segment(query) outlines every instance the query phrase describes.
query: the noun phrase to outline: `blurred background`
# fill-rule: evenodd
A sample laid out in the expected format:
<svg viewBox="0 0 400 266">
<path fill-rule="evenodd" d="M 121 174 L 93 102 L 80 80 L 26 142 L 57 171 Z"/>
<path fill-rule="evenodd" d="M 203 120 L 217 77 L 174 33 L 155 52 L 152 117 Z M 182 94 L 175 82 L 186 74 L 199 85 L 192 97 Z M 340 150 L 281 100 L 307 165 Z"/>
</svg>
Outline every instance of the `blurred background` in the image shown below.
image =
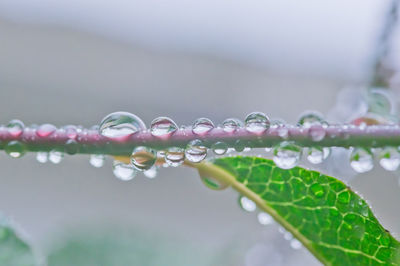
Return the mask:
<svg viewBox="0 0 400 266">
<path fill-rule="evenodd" d="M 376 0 L 231 1 L 171 1 L 35 0 L 0 0 L 0 124 L 16 118 L 28 124 L 52 123 L 56 125 L 79 124 L 88 127 L 99 123 L 107 113 L 122 110 L 137 114 L 148 125 L 156 116 L 170 116 L 178 125 L 190 125 L 197 117 L 209 117 L 216 125 L 229 117 L 243 118 L 251 111 L 261 111 L 273 118 L 281 118 L 293 124 L 304 110 L 318 110 L 334 122 L 343 122 L 364 109 L 362 96 L 369 81 L 384 26 L 392 1 Z M 273 265 L 320 265 L 305 249 L 293 249 L 274 224 L 264 226 L 259 224 L 255 213 L 244 212 L 237 204 L 237 193 L 231 190 L 213 191 L 206 188 L 192 169 L 180 168 L 162 169 L 156 178 L 151 180 L 141 175 L 129 182 L 118 181 L 112 174 L 110 159 L 101 170 L 90 167 L 87 155 L 66 156 L 60 164 L 39 164 L 32 153 L 19 160 L 10 159 L 3 152 L 0 156 L 0 210 L 15 221 L 43 256 L 49 256 L 48 265 L 104 266 L 137 265 L 241 265 L 250 266 Z M 322 166 L 324 171 L 343 178 L 370 203 L 382 224 L 396 236 L 400 237 L 400 217 L 397 204 L 400 200 L 397 172 L 384 171 L 377 165 L 371 172 L 357 176 L 350 170 L 345 152 L 338 150 L 338 155 Z M 384 60 L 393 72 L 389 81 L 396 103 L 399 95 L 397 70 L 400 62 L 400 36 L 394 31 L 390 55 Z"/>
</svg>

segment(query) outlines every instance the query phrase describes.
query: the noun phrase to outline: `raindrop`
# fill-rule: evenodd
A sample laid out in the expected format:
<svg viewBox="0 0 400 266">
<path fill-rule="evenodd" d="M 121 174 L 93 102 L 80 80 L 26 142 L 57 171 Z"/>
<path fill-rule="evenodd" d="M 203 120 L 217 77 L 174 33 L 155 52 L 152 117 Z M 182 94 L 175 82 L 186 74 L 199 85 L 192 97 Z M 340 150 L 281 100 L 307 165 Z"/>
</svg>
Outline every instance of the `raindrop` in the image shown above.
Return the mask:
<svg viewBox="0 0 400 266">
<path fill-rule="evenodd" d="M 227 149 L 228 148 L 226 143 L 222 142 L 218 142 L 214 143 L 211 147 L 211 148 L 216 155 L 222 155 L 226 153 Z"/>
<path fill-rule="evenodd" d="M 235 118 L 229 118 L 223 121 L 225 122 L 222 123 L 222 127 L 225 132 L 229 133 L 233 133 L 239 128 L 242 126 L 242 122 L 239 120 Z"/>
<path fill-rule="evenodd" d="M 46 163 L 48 160 L 49 154 L 46 152 L 37 152 L 36 156 L 36 160 L 40 163 Z"/>
<path fill-rule="evenodd" d="M 214 124 L 213 123 L 210 119 L 206 118 L 198 118 L 194 123 L 192 127 L 192 132 L 195 134 L 200 135 L 204 135 L 206 134 L 214 128 Z"/>
<path fill-rule="evenodd" d="M 61 151 L 57 150 L 53 150 L 49 152 L 49 161 L 55 164 L 59 164 L 62 160 L 64 156 L 64 155 Z"/>
<path fill-rule="evenodd" d="M 104 136 L 109 138 L 122 139 L 129 137 L 133 134 L 146 129 L 144 122 L 137 116 L 127 112 L 115 112 L 108 115 L 102 120 L 100 124 L 99 133 Z"/>
<path fill-rule="evenodd" d="M 274 221 L 272 217 L 268 214 L 264 212 L 260 212 L 260 214 L 259 212 L 257 216 L 258 222 L 262 225 L 268 225 L 273 223 Z"/>
<path fill-rule="evenodd" d="M 197 139 L 196 140 L 192 140 L 187 146 L 185 150 L 185 155 L 188 161 L 196 163 L 200 162 L 206 158 L 207 154 L 207 147 L 205 147 L 202 141 Z"/>
<path fill-rule="evenodd" d="M 252 113 L 251 113 L 246 117 L 245 122 L 246 130 L 252 133 L 257 134 L 261 134 L 265 131 L 269 129 L 270 125 L 270 121 L 268 117 L 263 113 L 259 112 L 254 112 Z"/>
<path fill-rule="evenodd" d="M 65 152 L 70 155 L 76 154 L 79 150 L 79 144 L 73 139 L 68 139 L 65 145 Z"/>
<path fill-rule="evenodd" d="M 248 198 L 244 196 L 240 196 L 239 199 L 239 204 L 243 210 L 250 212 L 252 212 L 256 210 L 256 205 L 253 201 Z"/>
<path fill-rule="evenodd" d="M 277 130 L 279 136 L 284 139 L 287 139 L 289 135 L 289 129 L 284 125 L 280 125 Z"/>
<path fill-rule="evenodd" d="M 70 139 L 75 139 L 77 136 L 78 135 L 76 126 L 72 125 L 67 125 L 62 128 L 65 132 L 66 136 Z"/>
<path fill-rule="evenodd" d="M 154 167 L 153 165 L 150 169 L 146 170 L 143 172 L 146 177 L 150 179 L 152 179 L 156 177 L 158 173 L 158 167 L 154 165 Z"/>
<path fill-rule="evenodd" d="M 283 169 L 289 169 L 295 167 L 298 163 L 300 159 L 302 151 L 302 148 L 294 143 L 289 141 L 285 141 L 275 146 L 273 153 L 273 160 L 277 166 Z"/>
<path fill-rule="evenodd" d="M 132 165 L 123 163 L 123 162 L 116 160 L 114 160 L 113 165 L 113 172 L 115 176 L 119 179 L 124 181 L 128 181 L 132 179 L 136 176 L 138 171 L 134 169 Z"/>
<path fill-rule="evenodd" d="M 234 149 L 237 151 L 235 152 L 241 152 L 245 150 L 246 146 L 246 145 L 245 141 L 239 139 L 238 141 L 237 139 L 234 145 Z"/>
<path fill-rule="evenodd" d="M 298 122 L 298 125 L 302 126 L 305 128 L 309 128 L 314 125 L 321 125 L 325 122 L 322 114 L 319 113 L 314 111 L 307 111 L 301 115 Z"/>
<path fill-rule="evenodd" d="M 319 164 L 323 162 L 330 154 L 330 148 L 326 147 L 314 146 L 316 147 L 311 147 L 308 149 L 307 156 L 308 161 L 313 164 Z"/>
<path fill-rule="evenodd" d="M 371 151 L 367 149 L 363 148 L 354 148 L 350 155 L 350 164 L 351 166 L 356 172 L 361 173 L 367 172 L 373 169 L 373 155 Z"/>
<path fill-rule="evenodd" d="M 36 134 L 40 137 L 47 137 L 54 133 L 56 131 L 56 127 L 54 125 L 50 124 L 43 124 L 39 126 L 36 132 Z"/>
<path fill-rule="evenodd" d="M 155 164 L 157 157 L 157 152 L 147 147 L 139 146 L 134 149 L 131 156 L 131 162 L 133 166 L 136 170 L 143 171 L 148 170 Z"/>
<path fill-rule="evenodd" d="M 90 157 L 89 162 L 93 167 L 98 168 L 102 167 L 104 164 L 105 160 L 105 156 L 102 154 L 91 154 Z"/>
<path fill-rule="evenodd" d="M 400 155 L 397 149 L 393 147 L 387 147 L 383 149 L 379 155 L 379 162 L 382 167 L 386 170 L 389 171 L 393 171 L 397 170 L 400 164 Z"/>
<path fill-rule="evenodd" d="M 289 241 L 293 239 L 293 236 L 290 232 L 286 231 L 283 235 L 284 239 Z"/>
<path fill-rule="evenodd" d="M 180 165 L 184 162 L 185 156 L 185 154 L 184 149 L 177 147 L 172 147 L 168 149 L 165 156 L 165 160 L 168 165 L 174 167 L 176 167 Z"/>
<path fill-rule="evenodd" d="M 13 120 L 12 120 L 8 123 L 7 128 L 9 134 L 14 137 L 19 137 L 23 132 L 25 127 L 23 122 L 19 120 L 15 119 Z"/>
<path fill-rule="evenodd" d="M 290 242 L 290 245 L 293 249 L 298 250 L 302 248 L 302 243 L 296 239 L 292 239 Z"/>
<path fill-rule="evenodd" d="M 165 139 L 170 137 L 178 128 L 178 127 L 175 122 L 171 119 L 167 117 L 159 117 L 155 119 L 151 122 L 151 124 L 150 131 L 152 135 L 156 137 Z"/>
<path fill-rule="evenodd" d="M 394 95 L 390 93 L 390 91 L 384 88 L 375 88 L 371 90 L 370 90 L 368 101 L 369 112 L 385 116 L 391 115 L 391 114 L 395 113 L 396 105 L 395 101 L 393 100 L 395 99 Z"/>
<path fill-rule="evenodd" d="M 5 152 L 10 156 L 14 158 L 19 158 L 23 156 L 26 152 L 26 149 L 24 144 L 18 141 L 14 140 L 7 143 L 5 147 Z"/>
<path fill-rule="evenodd" d="M 200 176 L 201 180 L 205 186 L 213 190 L 222 190 L 228 187 L 228 184 L 217 179 L 208 175 L 202 171 L 199 171 Z"/>
</svg>

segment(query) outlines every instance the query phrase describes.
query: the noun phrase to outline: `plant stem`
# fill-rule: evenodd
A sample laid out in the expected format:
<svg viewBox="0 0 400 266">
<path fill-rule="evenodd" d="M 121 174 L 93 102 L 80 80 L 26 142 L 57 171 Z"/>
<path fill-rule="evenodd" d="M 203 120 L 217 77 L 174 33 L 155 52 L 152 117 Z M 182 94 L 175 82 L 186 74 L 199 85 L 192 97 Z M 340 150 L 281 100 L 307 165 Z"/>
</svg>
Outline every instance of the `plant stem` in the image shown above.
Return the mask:
<svg viewBox="0 0 400 266">
<path fill-rule="evenodd" d="M 138 146 L 146 146 L 158 150 L 162 150 L 171 147 L 180 147 L 185 148 L 190 141 L 197 139 L 202 140 L 205 146 L 210 147 L 216 142 L 225 142 L 228 146 L 234 148 L 239 145 L 254 148 L 271 147 L 283 141 L 294 141 L 299 145 L 307 147 L 313 146 L 330 147 L 334 146 L 341 147 L 349 147 L 353 146 L 371 148 L 375 147 L 394 146 L 400 146 L 400 127 L 397 125 L 379 125 L 359 127 L 346 125 L 329 126 L 325 128 L 318 126 L 307 128 L 291 126 L 275 126 L 258 135 L 247 131 L 244 127 L 232 133 L 227 133 L 221 128 L 214 128 L 208 134 L 201 136 L 194 134 L 190 128 L 180 129 L 167 139 L 162 139 L 152 136 L 148 130 L 136 133 L 123 140 L 113 140 L 100 135 L 96 130 L 82 130 L 76 134 L 75 138 L 70 138 L 64 130 L 58 130 L 46 137 L 39 137 L 34 129 L 27 129 L 17 137 L 8 132 L 6 128 L 0 128 L 0 149 L 4 149 L 9 141 L 19 141 L 25 145 L 27 151 L 50 151 L 54 149 L 64 151 L 71 154 L 79 153 L 86 154 L 107 154 L 117 156 L 129 156 L 134 148 Z M 326 136 L 319 141 L 314 141 L 311 133 L 317 131 Z M 74 146 L 71 150 L 72 143 Z"/>
</svg>

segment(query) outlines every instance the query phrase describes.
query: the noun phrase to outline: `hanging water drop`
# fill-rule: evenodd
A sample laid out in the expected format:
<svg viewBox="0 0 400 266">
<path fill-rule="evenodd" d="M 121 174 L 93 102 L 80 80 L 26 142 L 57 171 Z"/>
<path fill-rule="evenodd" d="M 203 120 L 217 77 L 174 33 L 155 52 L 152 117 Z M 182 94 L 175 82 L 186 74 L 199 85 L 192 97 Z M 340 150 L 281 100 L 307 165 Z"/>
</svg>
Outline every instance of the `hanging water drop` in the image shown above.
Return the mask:
<svg viewBox="0 0 400 266">
<path fill-rule="evenodd" d="M 262 225 L 268 225 L 273 223 L 274 221 L 272 217 L 268 214 L 264 212 L 260 212 L 260 214 L 259 212 L 257 216 L 258 222 Z"/>
<path fill-rule="evenodd" d="M 19 158 L 23 156 L 26 152 L 26 149 L 24 144 L 18 141 L 14 140 L 7 143 L 5 147 L 5 152 L 10 156 L 14 158 Z"/>
<path fill-rule="evenodd" d="M 153 165 L 150 169 L 146 170 L 143 172 L 146 177 L 150 179 L 152 179 L 156 177 L 158 173 L 158 167 L 154 165 L 154 167 Z"/>
<path fill-rule="evenodd" d="M 46 152 L 37 152 L 36 156 L 36 160 L 40 163 L 46 163 L 48 160 L 49 154 Z"/>
<path fill-rule="evenodd" d="M 206 118 L 198 118 L 194 123 L 192 127 L 192 131 L 194 134 L 201 135 L 205 135 L 214 128 L 214 124 L 213 123 L 210 119 Z"/>
<path fill-rule="evenodd" d="M 277 166 L 283 169 L 289 169 L 295 167 L 298 163 L 300 159 L 302 151 L 302 148 L 293 142 L 288 141 L 284 141 L 279 144 L 274 148 L 273 155 L 273 160 Z"/>
<path fill-rule="evenodd" d="M 40 137 L 47 137 L 54 133 L 55 132 L 57 128 L 54 125 L 50 124 L 43 124 L 39 126 L 36 132 L 36 134 Z"/>
<path fill-rule="evenodd" d="M 76 154 L 79 150 L 79 144 L 73 139 L 68 139 L 65 144 L 65 152 L 70 155 Z"/>
<path fill-rule="evenodd" d="M 72 125 L 67 125 L 62 128 L 65 132 L 65 133 L 69 139 L 76 139 L 77 135 L 78 135 L 76 126 Z"/>
<path fill-rule="evenodd" d="M 229 118 L 225 120 L 224 120 L 222 124 L 222 127 L 225 132 L 229 133 L 233 133 L 239 128 L 242 126 L 242 122 L 239 120 L 235 118 Z"/>
<path fill-rule="evenodd" d="M 317 112 L 313 111 L 307 111 L 300 116 L 298 123 L 298 125 L 302 126 L 305 128 L 309 128 L 314 125 L 321 125 L 325 123 L 323 116 L 323 115 Z"/>
<path fill-rule="evenodd" d="M 310 126 L 308 133 L 313 141 L 317 142 L 322 141 L 325 137 L 326 133 L 326 129 L 321 125 L 315 125 L 317 124 Z"/>
<path fill-rule="evenodd" d="M 49 161 L 55 164 L 59 164 L 62 160 L 64 156 L 64 155 L 61 151 L 54 149 L 49 152 Z"/>
<path fill-rule="evenodd" d="M 115 112 L 108 115 L 101 121 L 99 131 L 100 134 L 108 138 L 121 139 L 127 138 L 133 134 L 146 129 L 144 122 L 137 116 L 127 112 Z"/>
<path fill-rule="evenodd" d="M 98 168 L 102 167 L 104 164 L 105 160 L 105 156 L 102 154 L 91 154 L 90 157 L 89 162 L 93 167 Z"/>
<path fill-rule="evenodd" d="M 205 159 L 207 155 L 207 147 L 205 147 L 202 141 L 197 139 L 192 141 L 190 141 L 185 150 L 185 156 L 187 160 L 191 162 L 198 163 Z"/>
<path fill-rule="evenodd" d="M 13 120 L 12 120 L 8 123 L 7 128 L 9 134 L 14 137 L 19 137 L 23 132 L 25 127 L 23 122 L 19 120 L 15 119 Z"/>
<path fill-rule="evenodd" d="M 134 168 L 135 168 L 140 171 L 143 171 L 148 170 L 155 164 L 157 157 L 157 152 L 147 147 L 139 146 L 134 149 L 131 156 L 131 162 Z"/>
<path fill-rule="evenodd" d="M 236 152 L 240 152 L 244 151 L 244 150 L 246 147 L 246 142 L 242 140 L 239 139 L 238 141 L 237 139 L 234 145 L 234 150 L 235 148 Z"/>
<path fill-rule="evenodd" d="M 216 155 L 221 155 L 225 154 L 228 148 L 227 144 L 223 142 L 218 142 L 214 143 L 211 147 L 211 148 Z"/>
<path fill-rule="evenodd" d="M 208 174 L 203 171 L 199 170 L 199 172 L 201 180 L 205 186 L 213 190 L 222 190 L 228 187 L 228 184 L 208 175 Z"/>
<path fill-rule="evenodd" d="M 330 149 L 329 147 L 325 147 L 315 146 L 316 147 L 311 147 L 308 149 L 307 156 L 308 161 L 313 164 L 319 164 L 323 162 L 330 154 Z"/>
<path fill-rule="evenodd" d="M 150 131 L 153 136 L 164 139 L 169 138 L 178 128 L 178 127 L 175 122 L 171 119 L 167 117 L 159 117 L 155 119 L 151 122 L 151 124 Z"/>
<path fill-rule="evenodd" d="M 400 164 L 400 155 L 397 149 L 393 147 L 386 147 L 380 152 L 379 157 L 379 162 L 382 167 L 383 168 L 388 171 L 393 171 L 397 170 Z"/>
<path fill-rule="evenodd" d="M 279 136 L 284 139 L 287 139 L 289 135 L 289 131 L 288 127 L 285 126 L 285 125 L 281 125 L 277 127 L 278 134 Z"/>
<path fill-rule="evenodd" d="M 123 163 L 123 162 L 116 160 L 114 160 L 113 165 L 113 172 L 115 176 L 119 179 L 123 181 L 128 181 L 132 179 L 136 176 L 138 171 L 134 169 L 132 165 Z"/>
<path fill-rule="evenodd" d="M 302 243 L 296 239 L 292 239 L 290 242 L 290 246 L 294 249 L 297 250 L 302 248 Z"/>
<path fill-rule="evenodd" d="M 259 112 L 253 112 L 248 115 L 245 120 L 245 124 L 246 130 L 252 133 L 257 134 L 261 134 L 265 131 L 269 129 L 270 125 L 270 121 L 268 117 L 263 113 Z"/>
<path fill-rule="evenodd" d="M 184 162 L 185 156 L 184 149 L 177 147 L 172 147 L 168 149 L 165 155 L 165 160 L 168 165 L 174 167 L 176 167 L 180 165 Z"/>
<path fill-rule="evenodd" d="M 362 148 L 354 148 L 350 155 L 350 164 L 351 166 L 356 172 L 361 173 L 367 172 L 373 169 L 373 156 L 372 152 L 368 149 Z"/>
<path fill-rule="evenodd" d="M 250 212 L 251 212 L 255 211 L 257 206 L 256 206 L 255 202 L 244 196 L 240 196 L 239 199 L 239 204 L 243 210 Z"/>
</svg>

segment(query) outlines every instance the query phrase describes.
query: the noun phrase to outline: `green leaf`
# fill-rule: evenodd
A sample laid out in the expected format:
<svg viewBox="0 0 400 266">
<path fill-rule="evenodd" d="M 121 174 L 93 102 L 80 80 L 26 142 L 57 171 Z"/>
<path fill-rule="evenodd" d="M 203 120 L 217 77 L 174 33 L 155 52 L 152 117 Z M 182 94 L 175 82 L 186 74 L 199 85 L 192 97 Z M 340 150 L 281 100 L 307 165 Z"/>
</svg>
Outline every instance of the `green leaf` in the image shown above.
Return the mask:
<svg viewBox="0 0 400 266">
<path fill-rule="evenodd" d="M 29 245 L 22 240 L 8 223 L 2 221 L 0 224 L 0 265 L 15 266 L 32 266 L 37 265 L 34 255 Z"/>
<path fill-rule="evenodd" d="M 278 222 L 295 236 L 311 252 L 323 263 L 327 265 L 400 265 L 400 243 L 389 234 L 380 224 L 365 201 L 342 182 L 332 177 L 310 170 L 298 167 L 287 170 L 280 169 L 270 160 L 263 158 L 238 156 L 223 158 L 210 162 L 193 165 L 203 174 L 229 184 L 243 195 L 254 201 L 260 209 L 270 214 Z"/>
</svg>

